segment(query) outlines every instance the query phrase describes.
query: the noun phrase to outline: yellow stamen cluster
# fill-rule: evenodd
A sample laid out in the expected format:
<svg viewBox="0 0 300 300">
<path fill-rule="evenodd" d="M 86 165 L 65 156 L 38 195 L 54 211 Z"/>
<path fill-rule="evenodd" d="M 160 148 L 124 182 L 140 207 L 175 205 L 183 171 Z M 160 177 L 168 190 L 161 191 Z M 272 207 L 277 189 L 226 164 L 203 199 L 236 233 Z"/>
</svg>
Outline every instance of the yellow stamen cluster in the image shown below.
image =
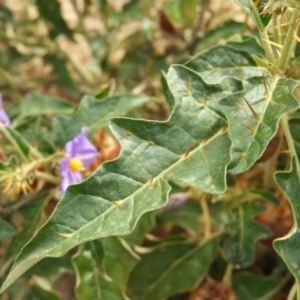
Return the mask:
<svg viewBox="0 0 300 300">
<path fill-rule="evenodd" d="M 28 175 L 26 171 L 25 173 L 22 168 L 16 168 L 15 170 L 11 172 L 3 171 L 0 172 L 0 189 L 2 189 L 3 193 L 10 198 L 12 198 L 18 195 L 21 191 L 26 194 L 27 192 L 32 190 L 29 183 L 27 179 Z"/>
<path fill-rule="evenodd" d="M 73 171 L 81 171 L 83 167 L 83 164 L 81 160 L 77 158 L 71 158 L 69 162 L 69 166 L 68 164 L 69 169 L 71 169 Z"/>
</svg>

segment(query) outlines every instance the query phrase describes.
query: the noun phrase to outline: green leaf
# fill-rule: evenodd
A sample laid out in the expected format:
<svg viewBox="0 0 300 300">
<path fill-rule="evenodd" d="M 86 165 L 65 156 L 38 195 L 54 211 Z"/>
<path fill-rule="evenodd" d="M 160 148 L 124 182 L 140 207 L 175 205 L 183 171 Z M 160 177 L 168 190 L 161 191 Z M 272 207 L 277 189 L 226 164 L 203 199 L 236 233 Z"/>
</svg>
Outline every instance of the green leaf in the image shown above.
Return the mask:
<svg viewBox="0 0 300 300">
<path fill-rule="evenodd" d="M 28 161 L 32 152 L 36 153 L 35 149 L 32 148 L 22 136 L 19 132 L 10 127 L 4 126 L 0 121 L 0 130 L 4 135 L 10 142 L 18 152 L 25 161 Z"/>
<path fill-rule="evenodd" d="M 15 236 L 12 241 L 6 255 L 6 260 L 10 260 L 16 256 L 22 248 L 27 241 L 32 237 L 34 233 L 37 229 L 43 216 L 44 209 L 46 204 L 50 197 L 50 195 L 45 195 L 37 196 L 34 201 L 20 210 L 20 212 L 24 218 L 23 231 Z"/>
<path fill-rule="evenodd" d="M 232 285 L 238 297 L 238 300 L 263 300 L 261 299 L 267 300 L 272 299 L 273 294 L 278 291 L 278 287 L 281 283 L 281 279 L 279 275 L 275 274 L 270 276 L 264 276 L 256 274 L 248 273 L 238 273 L 233 276 Z"/>
<path fill-rule="evenodd" d="M 228 238 L 224 244 L 224 250 L 228 259 L 232 264 L 237 265 L 243 268 L 250 266 L 254 262 L 255 244 L 258 240 L 267 238 L 272 234 L 271 230 L 263 225 L 253 220 L 256 215 L 264 210 L 263 206 L 256 205 L 252 203 L 246 202 L 247 203 L 240 204 L 238 208 L 233 211 L 234 217 L 234 221 L 228 224 L 227 229 L 233 232 L 233 235 L 229 238 Z"/>
<path fill-rule="evenodd" d="M 129 296 L 137 300 L 150 300 L 157 299 L 164 300 L 173 295 L 179 293 L 189 291 L 197 286 L 205 277 L 212 262 L 215 258 L 217 254 L 218 239 L 215 236 L 198 244 L 187 242 L 178 242 L 161 243 L 151 252 L 142 256 L 140 262 L 131 273 L 129 283 Z"/>
<path fill-rule="evenodd" d="M 251 17 L 260 31 L 263 31 L 265 26 L 267 26 L 271 18 L 272 17 L 267 15 L 267 16 L 260 14 L 260 8 L 261 7 L 257 8 L 255 2 L 251 0 L 236 0 L 236 1 L 240 6 L 244 8 L 244 9 Z M 266 1 L 262 1 L 260 2 L 264 2 Z"/>
<path fill-rule="evenodd" d="M 280 203 L 278 199 L 274 194 L 274 193 L 268 190 L 262 189 L 250 189 L 250 193 L 260 197 L 261 198 L 266 200 L 273 204 L 277 205 L 281 204 Z"/>
<path fill-rule="evenodd" d="M 200 41 L 197 46 L 197 51 L 200 51 L 218 43 L 220 39 L 225 39 L 235 34 L 241 34 L 247 30 L 248 28 L 247 24 L 243 23 L 239 23 L 234 21 L 231 21 L 224 24 L 219 28 L 210 31 L 206 33 Z"/>
<path fill-rule="evenodd" d="M 177 27 L 183 27 L 187 26 L 192 25 L 195 19 L 196 15 L 195 7 L 198 1 L 194 0 L 172 0 L 167 2 L 166 2 L 163 7 L 164 11 L 172 23 Z"/>
<path fill-rule="evenodd" d="M 113 117 L 124 115 L 133 108 L 137 106 L 141 106 L 149 100 L 149 97 L 138 95 L 124 95 L 114 96 L 107 98 L 98 99 L 94 97 L 87 95 L 83 97 L 77 110 L 73 117 L 70 118 L 59 116 L 54 119 L 54 132 L 56 136 L 57 145 L 62 147 L 75 136 L 80 132 L 81 128 L 85 126 L 92 129 L 106 125 L 108 120 Z"/>
<path fill-rule="evenodd" d="M 57 78 L 58 84 L 62 85 L 71 90 L 76 91 L 78 90 L 77 86 L 76 86 L 74 81 L 68 70 L 66 65 L 66 61 L 53 54 L 47 54 L 44 58 L 45 62 L 51 64 L 53 68 L 55 74 Z"/>
<path fill-rule="evenodd" d="M 274 248 L 281 257 L 286 264 L 293 275 L 294 275 L 298 285 L 298 291 L 300 287 L 299 260 L 298 260 L 300 244 L 300 232 L 298 229 L 300 225 L 300 216 L 299 214 L 300 204 L 299 200 L 300 188 L 299 172 L 297 166 L 296 160 L 297 159 L 293 158 L 291 164 L 291 169 L 288 171 L 282 171 L 275 173 L 275 180 L 277 184 L 280 189 L 284 194 L 289 201 L 291 205 L 294 219 L 294 226 L 292 230 L 284 237 L 275 240 L 273 243 Z"/>
<path fill-rule="evenodd" d="M 297 84 L 294 80 L 288 79 L 266 79 L 263 77 L 255 77 L 244 81 L 245 90 L 241 92 L 234 94 L 220 101 L 218 105 L 227 118 L 229 127 L 228 132 L 232 142 L 231 149 L 231 162 L 229 168 L 231 173 L 236 174 L 244 172 L 250 168 L 263 153 L 272 137 L 276 134 L 279 121 L 282 116 L 287 113 L 293 111 L 300 106 L 292 94 Z"/>
<path fill-rule="evenodd" d="M 0 241 L 9 237 L 15 236 L 16 232 L 12 225 L 1 218 L 0 219 Z"/>
<path fill-rule="evenodd" d="M 132 250 L 128 251 L 131 247 L 120 237 L 110 237 L 104 239 L 101 243 L 104 249 L 100 251 L 105 251 L 102 264 L 99 265 L 93 253 L 98 252 L 99 248 L 95 242 L 91 242 L 89 248 L 80 247 L 77 253 L 73 257 L 73 264 L 75 269 L 77 281 L 76 284 L 76 292 L 78 299 L 84 300 L 87 299 L 104 299 L 119 300 L 128 299 L 125 293 L 125 288 L 129 273 L 136 264 L 138 260 L 138 256 Z"/>
<path fill-rule="evenodd" d="M 30 116 L 48 115 L 67 114 L 72 114 L 74 107 L 73 103 L 62 98 L 58 97 L 40 94 L 36 92 L 28 92 L 21 103 L 21 115 L 18 117 L 19 119 Z"/>
<path fill-rule="evenodd" d="M 264 50 L 260 43 L 258 41 L 256 37 L 243 36 L 241 41 L 237 42 L 238 41 L 228 41 L 226 45 L 227 45 L 233 48 L 241 50 L 246 51 L 251 55 L 259 55 L 263 56 L 265 55 Z"/>
<path fill-rule="evenodd" d="M 49 282 L 45 279 L 35 275 L 31 277 L 30 282 L 32 286 L 32 292 L 35 297 L 40 300 L 62 300 L 62 297 L 51 287 L 51 283 Z"/>
<path fill-rule="evenodd" d="M 1 289 L 1 292 L 25 271 L 38 261 L 46 257 L 57 257 L 62 255 L 72 248 L 81 243 L 107 236 L 129 234 L 134 228 L 138 219 L 145 213 L 163 206 L 166 202 L 170 188 L 165 179 L 176 180 L 203 190 L 210 193 L 221 193 L 225 191 L 226 185 L 225 175 L 229 157 L 230 142 L 226 133 L 226 120 L 209 107 L 225 95 L 231 92 L 232 85 L 228 86 L 228 79 L 224 79 L 220 84 L 212 85 L 205 83 L 198 74 L 182 66 L 175 66 L 169 69 L 167 77 L 170 89 L 176 101 L 172 114 L 168 121 L 161 122 L 125 119 L 114 119 L 111 123 L 111 129 L 119 141 L 122 147 L 122 152 L 118 159 L 106 163 L 100 166 L 91 177 L 79 184 L 70 186 L 49 220 L 29 243 L 23 248 L 12 269 Z M 232 78 L 231 81 L 234 91 L 238 85 Z M 94 117 L 92 110 L 90 118 Z"/>
<path fill-rule="evenodd" d="M 140 219 L 138 224 L 134 231 L 129 235 L 123 238 L 119 237 L 111 237 L 91 242 L 84 247 L 80 247 L 78 251 L 73 257 L 73 263 L 76 273 L 77 280 L 76 287 L 76 291 L 78 298 L 83 300 L 88 299 L 100 299 L 121 300 L 128 299 L 125 293 L 125 289 L 129 275 L 132 270 L 137 263 L 139 258 L 131 248 L 136 244 L 140 244 L 146 232 L 153 228 L 152 213 L 147 213 Z"/>
<path fill-rule="evenodd" d="M 78 298 L 83 300 L 86 299 L 103 299 L 99 280 L 100 272 L 99 268 L 98 268 L 96 263 L 90 250 L 86 250 L 82 247 L 79 247 L 78 252 L 72 257 L 73 265 L 75 270 L 77 282 L 76 283 L 76 294 Z"/>
<path fill-rule="evenodd" d="M 33 145 L 37 145 L 36 146 L 39 152 L 44 153 L 51 154 L 55 151 L 54 140 L 53 132 L 48 130 L 48 128 L 42 124 L 41 125 L 42 119 L 41 115 L 37 117 L 33 117 L 29 123 L 27 120 L 21 124 L 16 128 L 23 138 Z"/>
<path fill-rule="evenodd" d="M 225 45 L 221 45 L 209 49 L 202 52 L 194 57 L 189 61 L 186 64 L 187 67 L 192 69 L 196 72 L 200 74 L 203 79 L 207 82 L 212 83 L 219 83 L 223 77 L 228 76 L 240 79 L 244 79 L 255 76 L 260 76 L 267 71 L 264 68 L 258 67 L 253 59 L 249 53 L 243 50 L 235 49 Z"/>
<path fill-rule="evenodd" d="M 36 5 L 42 18 L 49 22 L 50 26 L 51 26 L 50 35 L 50 36 L 53 40 L 57 35 L 62 34 L 66 35 L 68 38 L 72 39 L 73 35 L 72 31 L 68 28 L 67 24 L 63 18 L 60 11 L 60 3 L 56 0 L 50 0 L 52 1 L 44 0 L 37 0 Z"/>
</svg>

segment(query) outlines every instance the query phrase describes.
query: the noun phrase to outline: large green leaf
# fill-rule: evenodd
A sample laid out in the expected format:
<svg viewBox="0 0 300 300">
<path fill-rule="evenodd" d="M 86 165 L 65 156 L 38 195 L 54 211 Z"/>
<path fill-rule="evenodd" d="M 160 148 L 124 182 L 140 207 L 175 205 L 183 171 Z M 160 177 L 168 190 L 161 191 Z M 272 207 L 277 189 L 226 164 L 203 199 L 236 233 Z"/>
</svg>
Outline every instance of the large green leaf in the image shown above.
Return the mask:
<svg viewBox="0 0 300 300">
<path fill-rule="evenodd" d="M 224 245 L 224 250 L 228 259 L 232 264 L 237 265 L 243 268 L 250 266 L 254 262 L 255 244 L 258 240 L 263 239 L 269 237 L 272 233 L 270 229 L 259 223 L 253 220 L 256 215 L 265 209 L 261 206 L 255 205 L 252 203 L 247 202 L 240 205 L 234 212 L 234 220 L 227 227 L 228 230 L 233 232 L 233 235 L 227 239 Z"/>
<path fill-rule="evenodd" d="M 192 58 L 186 65 L 188 67 L 199 73 L 204 80 L 210 83 L 218 83 L 224 76 L 228 77 L 229 76 L 241 79 L 245 79 L 249 77 L 257 76 L 261 76 L 266 71 L 264 68 L 258 67 L 253 59 L 249 53 L 243 50 L 237 49 L 224 45 L 220 45 L 204 51 Z"/>
<path fill-rule="evenodd" d="M 244 81 L 245 89 L 222 100 L 217 104 L 227 117 L 229 127 L 228 132 L 232 142 L 231 151 L 231 161 L 229 169 L 231 173 L 236 174 L 244 172 L 250 168 L 263 153 L 272 137 L 276 134 L 279 121 L 281 116 L 298 108 L 299 104 L 292 94 L 293 91 L 297 84 L 294 80 L 288 79 L 277 79 L 271 78 L 267 80 L 263 77 L 254 77 Z"/>
<path fill-rule="evenodd" d="M 275 249 L 282 258 L 286 264 L 293 275 L 294 275 L 298 285 L 298 291 L 300 291 L 300 284 L 299 263 L 300 235 L 299 226 L 300 228 L 300 214 L 299 216 L 300 204 L 299 200 L 300 190 L 299 168 L 297 165 L 296 158 L 292 158 L 291 169 L 288 171 L 283 171 L 275 173 L 275 180 L 277 184 L 289 201 L 291 205 L 293 213 L 294 219 L 294 226 L 291 230 L 289 234 L 284 237 L 275 240 L 273 244 Z"/>
<path fill-rule="evenodd" d="M 137 300 L 151 300 L 155 299 L 164 300 L 170 296 L 182 292 L 189 291 L 197 286 L 205 277 L 212 262 L 215 258 L 217 254 L 218 238 L 213 237 L 198 244 L 184 241 L 170 242 L 164 242 L 155 247 L 153 251 L 147 254 L 143 255 L 141 260 L 131 274 L 129 282 L 129 296 Z"/>
<path fill-rule="evenodd" d="M 70 186 L 51 217 L 31 241 L 23 249 L 1 289 L 1 292 L 26 270 L 44 257 L 56 257 L 62 255 L 75 246 L 81 243 L 107 236 L 128 234 L 133 230 L 138 219 L 146 212 L 159 208 L 165 204 L 170 188 L 164 178 L 176 180 L 203 190 L 210 193 L 220 193 L 225 191 L 226 187 L 225 173 L 229 158 L 230 142 L 226 133 L 226 120 L 209 107 L 219 99 L 237 89 L 240 85 L 233 80 L 224 79 L 220 84 L 211 85 L 204 82 L 198 74 L 182 66 L 173 66 L 169 71 L 167 76 L 168 84 L 176 102 L 171 116 L 168 121 L 160 122 L 125 119 L 114 119 L 111 123 L 111 129 L 120 142 L 122 149 L 120 157 L 114 161 L 108 162 L 100 166 L 96 172 L 88 179 L 77 185 Z"/>
<path fill-rule="evenodd" d="M 79 106 L 74 115 L 70 118 L 59 116 L 54 119 L 54 133 L 55 133 L 58 146 L 64 146 L 66 142 L 70 141 L 80 131 L 83 126 L 89 127 L 91 129 L 106 125 L 108 120 L 113 117 L 125 115 L 127 112 L 135 107 L 145 104 L 149 99 L 149 97 L 138 95 L 128 95 L 121 95 L 98 99 L 89 95 L 85 95 L 82 99 Z"/>
</svg>

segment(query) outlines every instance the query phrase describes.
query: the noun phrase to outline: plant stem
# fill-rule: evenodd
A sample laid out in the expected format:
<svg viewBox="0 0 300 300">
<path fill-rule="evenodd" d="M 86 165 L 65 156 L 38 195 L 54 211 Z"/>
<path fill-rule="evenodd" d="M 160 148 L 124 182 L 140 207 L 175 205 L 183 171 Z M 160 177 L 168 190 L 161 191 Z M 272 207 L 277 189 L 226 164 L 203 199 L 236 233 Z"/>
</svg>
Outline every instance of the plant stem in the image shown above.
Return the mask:
<svg viewBox="0 0 300 300">
<path fill-rule="evenodd" d="M 298 171 L 300 171 L 300 167 L 299 160 L 297 156 L 296 150 L 294 144 L 293 137 L 292 137 L 288 122 L 288 117 L 286 113 L 281 119 L 281 123 L 285 137 L 287 142 L 291 157 L 295 157 Z"/>
<path fill-rule="evenodd" d="M 297 32 L 298 27 L 297 20 L 298 16 L 298 12 L 296 8 L 293 12 L 292 17 L 290 22 L 288 31 L 286 36 L 281 54 L 281 56 L 278 64 L 278 68 L 280 71 L 284 71 L 289 58 L 290 58 L 290 55 L 292 48 L 294 40 L 294 33 Z"/>
<path fill-rule="evenodd" d="M 263 45 L 264 51 L 265 49 L 266 56 L 269 62 L 274 64 L 275 61 L 274 56 L 273 50 L 271 44 L 269 40 L 269 37 L 267 32 L 266 29 L 262 29 L 264 30 L 260 32 L 261 40 Z"/>
<path fill-rule="evenodd" d="M 297 280 L 292 287 L 289 293 L 287 300 L 293 300 L 295 299 L 295 295 L 297 295 L 297 300 L 299 300 L 299 293 L 298 289 Z"/>
<path fill-rule="evenodd" d="M 272 17 L 273 23 L 273 27 L 274 41 L 276 44 L 281 45 L 281 36 L 280 25 L 278 21 L 278 16 L 275 14 L 274 13 Z"/>
<path fill-rule="evenodd" d="M 271 63 L 274 64 L 275 61 L 274 56 L 273 49 L 272 49 L 268 34 L 268 33 L 261 20 L 257 7 L 254 3 L 250 2 L 252 3 L 252 11 L 255 15 L 256 22 L 258 30 L 259 30 L 262 43 L 263 47 L 265 51 L 267 60 Z"/>
<path fill-rule="evenodd" d="M 204 234 L 204 238 L 208 238 L 210 236 L 211 232 L 210 219 L 210 215 L 207 203 L 207 200 L 204 194 L 200 199 L 200 203 L 202 211 L 203 224 L 204 226 L 203 230 Z"/>
<path fill-rule="evenodd" d="M 231 279 L 232 275 L 233 265 L 230 263 L 228 263 L 225 270 L 222 280 L 223 283 L 225 284 L 229 284 L 231 283 Z"/>
<path fill-rule="evenodd" d="M 60 179 L 51 175 L 51 174 L 43 172 L 37 171 L 35 171 L 35 174 L 36 178 L 44 180 L 48 182 L 50 182 L 56 184 L 60 183 Z"/>
</svg>

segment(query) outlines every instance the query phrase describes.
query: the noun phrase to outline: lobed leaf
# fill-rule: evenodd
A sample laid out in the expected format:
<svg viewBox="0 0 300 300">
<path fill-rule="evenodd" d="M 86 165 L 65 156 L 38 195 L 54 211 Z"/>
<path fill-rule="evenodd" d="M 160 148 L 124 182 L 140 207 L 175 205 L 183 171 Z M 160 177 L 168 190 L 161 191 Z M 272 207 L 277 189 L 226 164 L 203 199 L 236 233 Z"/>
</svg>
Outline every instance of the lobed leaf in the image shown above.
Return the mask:
<svg viewBox="0 0 300 300">
<path fill-rule="evenodd" d="M 249 53 L 243 50 L 233 48 L 229 46 L 225 45 L 220 45 L 211 48 L 200 53 L 194 57 L 188 62 L 186 64 L 187 67 L 192 69 L 196 72 L 200 74 L 203 79 L 207 82 L 212 83 L 219 83 L 223 77 L 232 77 L 240 79 L 245 79 L 251 77 L 257 76 L 261 76 L 266 70 L 263 68 L 257 66 L 256 63 Z"/>
<path fill-rule="evenodd" d="M 235 233 L 229 238 L 228 238 L 224 244 L 224 250 L 228 259 L 232 264 L 237 265 L 243 268 L 250 266 L 254 262 L 255 245 L 256 241 L 269 237 L 272 233 L 270 229 L 259 223 L 253 220 L 254 216 L 263 211 L 265 209 L 261 206 L 255 205 L 252 203 L 247 202 L 240 205 L 234 212 L 235 220 L 228 224 L 227 229 Z"/>
<path fill-rule="evenodd" d="M 147 212 L 163 206 L 166 202 L 170 188 L 165 179 L 177 180 L 203 190 L 210 193 L 220 193 L 225 191 L 226 187 L 225 173 L 229 158 L 230 142 L 226 133 L 226 120 L 212 108 L 219 99 L 240 88 L 240 82 L 230 79 L 225 79 L 219 84 L 213 85 L 205 83 L 198 74 L 183 66 L 174 66 L 169 71 L 167 77 L 169 88 L 174 96 L 175 104 L 171 117 L 168 121 L 160 122 L 125 119 L 114 119 L 111 123 L 111 129 L 119 141 L 122 147 L 122 152 L 118 159 L 104 164 L 88 179 L 77 185 L 70 186 L 47 223 L 40 230 L 36 235 L 22 250 L 2 287 L 1 292 L 30 267 L 45 257 L 59 257 L 75 246 L 84 242 L 108 236 L 129 234 L 134 228 L 140 216 Z M 91 119 L 96 117 L 92 112 Z"/>
<path fill-rule="evenodd" d="M 282 116 L 287 113 L 293 111 L 299 107 L 299 104 L 292 94 L 297 84 L 293 79 L 281 79 L 271 78 L 267 81 L 264 77 L 256 77 L 245 80 L 245 89 L 241 92 L 236 93 L 219 102 L 218 106 L 225 115 L 228 121 L 228 133 L 232 143 L 231 148 L 231 162 L 229 167 L 230 173 L 237 174 L 247 171 L 263 153 L 272 137 L 276 134 L 279 121 Z"/>
<path fill-rule="evenodd" d="M 294 157 L 291 162 L 291 169 L 288 171 L 282 171 L 275 173 L 275 180 L 278 186 L 284 194 L 289 201 L 291 205 L 294 219 L 294 226 L 289 233 L 284 237 L 275 240 L 273 243 L 274 248 L 282 258 L 297 281 L 298 289 L 299 291 L 300 287 L 299 260 L 298 261 L 300 242 L 300 233 L 299 229 L 300 223 L 300 218 L 299 211 L 300 207 L 299 198 L 300 190 L 299 169 L 297 166 L 296 158 Z"/>
<path fill-rule="evenodd" d="M 270 276 L 264 276 L 245 272 L 243 273 L 239 273 L 233 276 L 232 285 L 238 297 L 238 300 L 254 300 L 271 299 L 272 295 L 277 292 L 278 287 L 281 283 L 281 279 L 279 275 L 275 274 Z"/>
</svg>

